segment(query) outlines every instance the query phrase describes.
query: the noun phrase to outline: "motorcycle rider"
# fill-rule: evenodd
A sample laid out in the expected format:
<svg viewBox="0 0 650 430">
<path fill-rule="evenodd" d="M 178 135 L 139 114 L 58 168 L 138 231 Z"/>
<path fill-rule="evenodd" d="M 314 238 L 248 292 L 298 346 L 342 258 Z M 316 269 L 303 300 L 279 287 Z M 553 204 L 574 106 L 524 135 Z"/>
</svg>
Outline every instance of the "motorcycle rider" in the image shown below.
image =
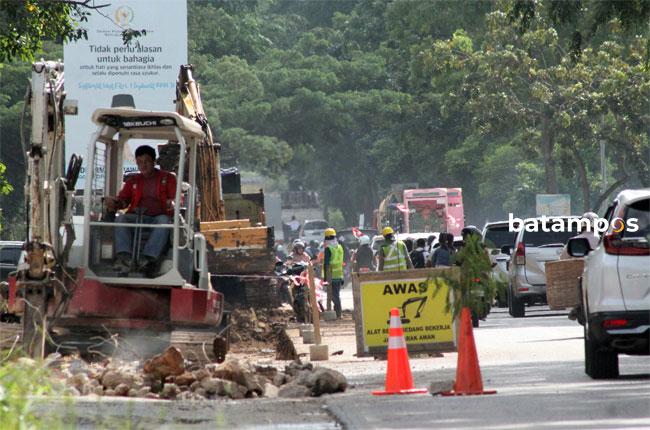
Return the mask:
<svg viewBox="0 0 650 430">
<path fill-rule="evenodd" d="M 293 243 L 292 251 L 289 256 L 289 260 L 290 258 L 294 264 L 299 263 L 303 263 L 307 264 L 311 261 L 311 256 L 305 252 L 305 244 L 300 240 L 295 240 Z"/>
<path fill-rule="evenodd" d="M 338 242 L 336 235 L 336 231 L 332 228 L 327 228 L 324 233 L 325 242 L 325 246 L 323 270 L 323 279 L 331 285 L 332 299 L 337 317 L 340 320 L 342 311 L 340 297 L 340 290 L 344 281 L 343 263 L 344 255 L 344 251 L 342 247 Z"/>
<path fill-rule="evenodd" d="M 375 269 L 373 259 L 373 252 L 370 246 L 370 239 L 367 235 L 363 235 L 358 239 L 360 244 L 353 257 L 353 269 L 355 272 L 374 271 Z"/>
<path fill-rule="evenodd" d="M 387 225 L 382 231 L 382 235 L 384 236 L 385 242 L 381 247 L 379 251 L 378 271 L 400 271 L 414 268 L 405 244 L 401 241 L 396 239 L 393 229 Z"/>
<path fill-rule="evenodd" d="M 445 232 L 441 232 L 438 239 L 439 246 L 435 249 L 431 255 L 430 264 L 433 267 L 447 267 L 451 266 L 451 262 L 452 252 L 450 248 L 449 236 L 452 236 L 453 240 L 453 235 Z"/>
<path fill-rule="evenodd" d="M 319 245 L 318 241 L 314 240 L 311 240 L 308 247 L 307 247 L 305 251 L 309 254 L 312 259 L 313 260 L 318 258 L 319 250 Z"/>
</svg>

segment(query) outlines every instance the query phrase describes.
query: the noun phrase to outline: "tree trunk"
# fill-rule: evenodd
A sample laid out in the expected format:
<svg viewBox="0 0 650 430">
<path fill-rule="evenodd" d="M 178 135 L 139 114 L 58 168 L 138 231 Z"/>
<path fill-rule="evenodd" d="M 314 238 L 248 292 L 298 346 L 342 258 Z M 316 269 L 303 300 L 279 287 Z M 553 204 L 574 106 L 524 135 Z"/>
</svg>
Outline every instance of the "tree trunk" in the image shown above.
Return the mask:
<svg viewBox="0 0 650 430">
<path fill-rule="evenodd" d="M 541 147 L 545 171 L 545 178 L 546 192 L 549 194 L 558 194 L 557 180 L 554 156 L 553 154 L 554 140 L 554 133 L 551 122 L 552 112 L 549 108 L 542 111 L 541 136 Z"/>
<path fill-rule="evenodd" d="M 583 199 L 583 212 L 586 212 L 590 210 L 590 192 L 589 183 L 587 178 L 587 174 L 584 161 L 581 156 L 575 145 L 570 144 L 569 146 L 577 165 L 579 178 Z"/>
</svg>

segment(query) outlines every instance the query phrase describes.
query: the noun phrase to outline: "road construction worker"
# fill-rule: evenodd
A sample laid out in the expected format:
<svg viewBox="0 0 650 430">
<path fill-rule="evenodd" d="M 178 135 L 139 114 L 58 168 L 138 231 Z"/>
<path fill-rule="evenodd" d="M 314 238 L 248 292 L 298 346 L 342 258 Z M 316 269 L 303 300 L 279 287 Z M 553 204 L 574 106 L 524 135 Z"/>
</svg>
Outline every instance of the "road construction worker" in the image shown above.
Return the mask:
<svg viewBox="0 0 650 430">
<path fill-rule="evenodd" d="M 334 304 L 334 309 L 338 318 L 341 318 L 341 311 L 340 290 L 344 282 L 344 273 L 343 269 L 344 251 L 342 247 L 338 242 L 336 235 L 336 231 L 332 228 L 327 228 L 324 233 L 324 254 L 323 277 L 331 286 L 331 298 Z"/>
<path fill-rule="evenodd" d="M 414 268 L 405 244 L 397 239 L 392 228 L 390 227 L 385 227 L 382 231 L 385 241 L 378 253 L 378 271 L 400 271 L 410 269 Z"/>
<path fill-rule="evenodd" d="M 354 272 L 366 272 L 374 270 L 374 257 L 372 249 L 370 246 L 370 238 L 366 235 L 364 235 L 359 238 L 359 246 L 354 255 L 352 259 L 353 267 Z"/>
<path fill-rule="evenodd" d="M 319 249 L 319 245 L 318 241 L 314 240 L 309 241 L 309 245 L 305 250 L 310 256 L 312 260 L 314 260 L 318 259 Z"/>
</svg>

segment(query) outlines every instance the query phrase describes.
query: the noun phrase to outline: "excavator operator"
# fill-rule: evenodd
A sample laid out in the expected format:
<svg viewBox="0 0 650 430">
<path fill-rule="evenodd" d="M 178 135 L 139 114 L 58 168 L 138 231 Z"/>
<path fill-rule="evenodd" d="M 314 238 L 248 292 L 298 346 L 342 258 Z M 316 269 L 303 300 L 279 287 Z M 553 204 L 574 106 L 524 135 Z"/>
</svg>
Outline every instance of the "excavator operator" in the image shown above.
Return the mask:
<svg viewBox="0 0 650 430">
<path fill-rule="evenodd" d="M 135 152 L 136 163 L 140 172 L 127 179 L 117 197 L 105 197 L 106 209 L 110 212 L 125 209 L 127 210 L 116 218 L 118 223 L 169 224 L 173 213 L 173 204 L 176 191 L 176 178 L 174 174 L 160 169 L 155 169 L 156 152 L 151 146 L 143 145 L 137 148 Z M 127 227 L 115 227 L 115 238 L 116 258 L 114 269 L 119 273 L 129 272 L 134 263 L 138 264 L 137 269 L 149 277 L 153 277 L 160 264 L 160 258 L 168 243 L 169 237 L 169 230 L 165 228 L 153 228 L 140 256 L 139 261 L 134 261 L 133 256 L 139 252 L 132 246 L 134 229 Z"/>
</svg>

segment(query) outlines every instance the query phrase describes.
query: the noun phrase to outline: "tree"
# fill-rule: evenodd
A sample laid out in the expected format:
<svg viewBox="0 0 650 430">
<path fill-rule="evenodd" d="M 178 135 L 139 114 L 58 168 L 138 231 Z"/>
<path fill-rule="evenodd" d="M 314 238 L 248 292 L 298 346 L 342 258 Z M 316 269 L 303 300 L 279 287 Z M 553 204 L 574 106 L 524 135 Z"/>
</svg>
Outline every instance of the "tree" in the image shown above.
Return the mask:
<svg viewBox="0 0 650 430">
<path fill-rule="evenodd" d="M 650 2 L 646 0 L 546 0 L 542 1 L 528 0 L 514 0 L 509 8 L 508 15 L 510 21 L 516 23 L 522 34 L 529 30 L 531 23 L 540 18 L 548 19 L 551 25 L 565 29 L 565 44 L 571 49 L 571 56 L 575 59 L 581 55 L 583 48 L 595 39 L 602 43 L 603 33 L 609 32 L 606 28 L 612 20 L 616 20 L 622 24 L 624 30 L 631 34 L 643 34 L 648 36 L 650 29 Z M 646 63 L 650 58 L 650 44 L 646 43 Z"/>
<path fill-rule="evenodd" d="M 0 56 L 0 61 L 4 62 L 14 59 L 29 61 L 33 60 L 34 54 L 41 49 L 44 40 L 71 41 L 87 38 L 87 31 L 83 28 L 83 24 L 91 13 L 101 13 L 101 9 L 109 5 L 108 3 L 97 4 L 92 0 L 0 0 Z M 137 30 L 130 28 L 122 28 L 122 38 L 126 45 L 133 39 L 146 34 L 146 29 Z"/>
<path fill-rule="evenodd" d="M 6 166 L 0 162 L 0 196 L 5 196 L 9 194 L 13 189 L 11 185 L 7 180 L 5 174 L 6 170 Z M 0 210 L 0 233 L 3 229 L 4 215 Z"/>
<path fill-rule="evenodd" d="M 0 61 L 4 62 L 16 58 L 24 60 L 33 60 L 33 54 L 41 48 L 44 39 L 70 40 L 77 40 L 86 36 L 85 30 L 79 27 L 80 23 L 86 21 L 90 7 L 82 4 L 63 1 L 28 1 L 0 0 L 0 42 Z"/>
</svg>

